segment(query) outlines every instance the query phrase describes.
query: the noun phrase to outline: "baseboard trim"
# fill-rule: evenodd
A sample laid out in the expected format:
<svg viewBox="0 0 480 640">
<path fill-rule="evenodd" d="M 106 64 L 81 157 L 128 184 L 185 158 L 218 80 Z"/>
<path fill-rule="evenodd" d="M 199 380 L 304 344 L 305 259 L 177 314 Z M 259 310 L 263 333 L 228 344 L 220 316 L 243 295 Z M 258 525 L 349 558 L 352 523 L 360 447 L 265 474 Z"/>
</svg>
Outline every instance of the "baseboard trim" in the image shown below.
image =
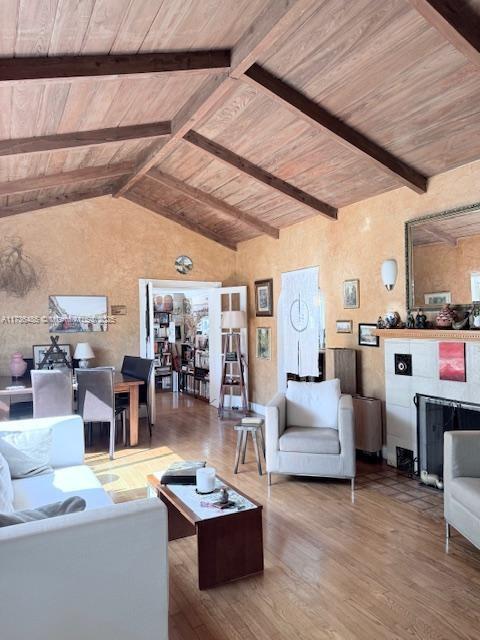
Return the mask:
<svg viewBox="0 0 480 640">
<path fill-rule="evenodd" d="M 255 412 L 256 413 L 261 415 L 265 415 L 266 410 L 265 406 L 257 403 L 250 402 L 249 404 L 250 410 Z"/>
</svg>

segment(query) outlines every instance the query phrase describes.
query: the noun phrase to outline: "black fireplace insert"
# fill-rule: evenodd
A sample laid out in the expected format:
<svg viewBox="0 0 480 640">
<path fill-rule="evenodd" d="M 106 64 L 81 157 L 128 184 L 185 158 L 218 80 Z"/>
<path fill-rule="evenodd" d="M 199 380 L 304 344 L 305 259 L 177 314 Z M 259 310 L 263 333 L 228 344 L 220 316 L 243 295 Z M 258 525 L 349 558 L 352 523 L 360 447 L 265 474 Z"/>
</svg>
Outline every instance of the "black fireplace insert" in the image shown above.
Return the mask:
<svg viewBox="0 0 480 640">
<path fill-rule="evenodd" d="M 416 394 L 415 399 L 417 412 L 418 473 L 426 470 L 428 474 L 435 474 L 443 479 L 443 438 L 445 431 L 458 430 L 480 430 L 480 405 L 468 402 L 457 401 L 431 396 Z"/>
</svg>

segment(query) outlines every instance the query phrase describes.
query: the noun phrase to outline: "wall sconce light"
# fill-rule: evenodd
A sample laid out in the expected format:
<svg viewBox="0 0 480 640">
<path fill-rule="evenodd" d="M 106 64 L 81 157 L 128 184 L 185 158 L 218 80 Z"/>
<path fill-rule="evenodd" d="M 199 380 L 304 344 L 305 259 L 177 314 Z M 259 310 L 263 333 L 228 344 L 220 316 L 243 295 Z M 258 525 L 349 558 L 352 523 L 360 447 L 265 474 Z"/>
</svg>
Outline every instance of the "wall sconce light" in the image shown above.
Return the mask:
<svg viewBox="0 0 480 640">
<path fill-rule="evenodd" d="M 388 259 L 383 262 L 381 269 L 381 274 L 383 282 L 387 290 L 390 291 L 393 289 L 396 282 L 398 272 L 398 268 L 397 263 L 395 259 Z"/>
</svg>

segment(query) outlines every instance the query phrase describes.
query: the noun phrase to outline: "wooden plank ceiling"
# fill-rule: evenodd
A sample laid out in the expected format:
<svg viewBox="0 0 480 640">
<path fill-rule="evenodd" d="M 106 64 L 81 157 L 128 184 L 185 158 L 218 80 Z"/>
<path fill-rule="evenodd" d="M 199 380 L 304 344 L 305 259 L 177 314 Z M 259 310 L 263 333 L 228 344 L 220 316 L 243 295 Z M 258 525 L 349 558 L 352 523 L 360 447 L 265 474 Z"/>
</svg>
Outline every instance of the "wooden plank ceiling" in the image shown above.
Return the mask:
<svg viewBox="0 0 480 640">
<path fill-rule="evenodd" d="M 480 0 L 251 0 L 3 0 L 0 33 L 0 217 L 105 194 L 126 198 L 160 215 L 173 220 L 234 250 L 238 242 L 263 234 L 276 238 L 280 229 L 312 216 L 323 215 L 334 225 L 338 208 L 399 187 L 426 192 L 429 177 L 480 158 Z"/>
<path fill-rule="evenodd" d="M 421 245 L 442 243 L 453 246 L 457 246 L 459 240 L 476 236 L 480 239 L 480 211 L 474 211 L 459 215 L 445 218 L 426 221 L 416 225 L 412 229 L 412 240 L 414 245 Z"/>
</svg>

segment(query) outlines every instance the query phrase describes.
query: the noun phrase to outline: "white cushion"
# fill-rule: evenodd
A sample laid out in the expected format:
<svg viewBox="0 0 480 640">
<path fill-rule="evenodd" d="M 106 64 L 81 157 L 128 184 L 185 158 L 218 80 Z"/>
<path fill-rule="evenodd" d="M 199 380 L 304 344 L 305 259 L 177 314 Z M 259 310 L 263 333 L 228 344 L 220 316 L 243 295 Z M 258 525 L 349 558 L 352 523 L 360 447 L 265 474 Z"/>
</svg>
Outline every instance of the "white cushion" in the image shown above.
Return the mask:
<svg viewBox="0 0 480 640">
<path fill-rule="evenodd" d="M 51 503 L 61 501 L 73 496 L 79 496 L 84 498 L 86 502 L 86 509 L 96 508 L 112 504 L 112 500 L 102 487 L 96 476 L 88 466 L 80 465 L 76 466 L 55 469 L 53 473 L 13 481 L 14 495 L 14 510 L 20 510 L 30 508 L 36 508 Z"/>
<path fill-rule="evenodd" d="M 340 444 L 337 429 L 327 428 L 297 427 L 288 427 L 279 440 L 279 447 L 280 451 L 288 452 L 305 453 L 340 454 Z"/>
<path fill-rule="evenodd" d="M 14 511 L 13 504 L 14 495 L 12 482 L 9 467 L 7 462 L 0 452 L 0 513 L 11 513 Z"/>
<path fill-rule="evenodd" d="M 72 466 L 82 464 L 84 459 L 84 444 L 83 421 L 80 415 L 7 421 L 0 424 L 0 431 L 28 432 L 32 430 L 51 428 L 52 434 L 52 440 L 49 463 L 53 467 L 57 467 Z"/>
<path fill-rule="evenodd" d="M 312 382 L 305 382 L 289 381 L 286 393 L 287 405 L 287 425 L 303 427 L 338 428 L 338 406 L 341 393 L 339 379 L 334 379 L 318 383 Z"/>
<path fill-rule="evenodd" d="M 52 444 L 52 430 L 49 428 L 35 428 L 28 431 L 0 431 L 0 451 L 7 460 L 12 478 L 21 478 L 47 472 L 52 470 L 49 465 L 50 455 Z"/>
</svg>

